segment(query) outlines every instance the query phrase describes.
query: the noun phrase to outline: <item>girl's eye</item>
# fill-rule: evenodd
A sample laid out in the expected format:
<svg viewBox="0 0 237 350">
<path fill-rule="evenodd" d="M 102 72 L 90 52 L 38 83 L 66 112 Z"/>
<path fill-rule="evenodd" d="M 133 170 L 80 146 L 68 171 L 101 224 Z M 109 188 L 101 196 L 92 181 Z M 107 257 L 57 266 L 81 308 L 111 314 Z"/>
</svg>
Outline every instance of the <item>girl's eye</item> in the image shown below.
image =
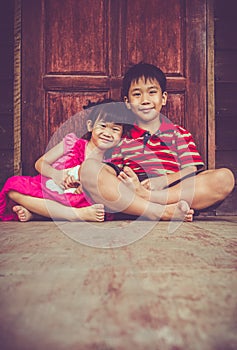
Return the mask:
<svg viewBox="0 0 237 350">
<path fill-rule="evenodd" d="M 121 130 L 120 128 L 116 127 L 115 128 L 114 126 L 113 131 L 118 132 L 122 131 Z"/>
<path fill-rule="evenodd" d="M 150 94 L 156 94 L 157 92 L 157 90 L 152 90 L 151 89 Z"/>
<path fill-rule="evenodd" d="M 106 124 L 105 123 L 101 123 L 100 122 L 99 127 L 104 128 L 106 127 Z"/>
</svg>

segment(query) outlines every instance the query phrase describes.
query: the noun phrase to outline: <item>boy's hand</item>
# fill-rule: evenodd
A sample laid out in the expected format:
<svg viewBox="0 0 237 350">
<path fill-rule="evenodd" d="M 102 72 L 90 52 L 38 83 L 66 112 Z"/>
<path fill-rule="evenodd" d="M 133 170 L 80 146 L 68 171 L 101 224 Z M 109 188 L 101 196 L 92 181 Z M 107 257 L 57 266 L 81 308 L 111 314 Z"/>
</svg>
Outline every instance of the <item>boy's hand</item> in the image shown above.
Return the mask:
<svg viewBox="0 0 237 350">
<path fill-rule="evenodd" d="M 161 177 L 156 177 L 144 180 L 141 182 L 142 186 L 148 190 L 152 191 L 157 190 L 161 190 L 165 188 L 163 187 L 166 187 L 168 183 L 167 181 L 167 177 L 165 176 L 159 176 Z"/>
<path fill-rule="evenodd" d="M 190 166 L 183 169 L 177 172 L 170 174 L 160 176 L 148 179 L 145 180 L 141 182 L 144 187 L 152 191 L 156 190 L 158 191 L 163 189 L 169 185 L 170 184 L 178 180 L 182 180 L 182 176 L 183 177 L 187 175 L 195 173 L 198 169 L 194 166 Z"/>
</svg>

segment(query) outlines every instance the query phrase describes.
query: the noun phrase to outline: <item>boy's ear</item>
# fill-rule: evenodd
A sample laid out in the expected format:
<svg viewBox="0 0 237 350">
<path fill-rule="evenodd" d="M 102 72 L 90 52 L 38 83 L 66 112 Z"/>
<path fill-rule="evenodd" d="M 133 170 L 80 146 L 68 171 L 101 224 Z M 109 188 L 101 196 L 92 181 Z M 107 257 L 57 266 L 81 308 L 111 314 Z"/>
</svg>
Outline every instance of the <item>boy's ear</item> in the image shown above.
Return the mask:
<svg viewBox="0 0 237 350">
<path fill-rule="evenodd" d="M 125 104 L 128 109 L 131 109 L 131 105 L 130 104 L 127 96 L 125 96 L 124 99 Z"/>
<path fill-rule="evenodd" d="M 92 132 L 93 127 L 93 123 L 92 120 L 87 120 L 87 130 L 88 132 Z"/>
<path fill-rule="evenodd" d="M 167 101 L 168 94 L 165 90 L 162 94 L 162 105 L 165 106 Z"/>
</svg>

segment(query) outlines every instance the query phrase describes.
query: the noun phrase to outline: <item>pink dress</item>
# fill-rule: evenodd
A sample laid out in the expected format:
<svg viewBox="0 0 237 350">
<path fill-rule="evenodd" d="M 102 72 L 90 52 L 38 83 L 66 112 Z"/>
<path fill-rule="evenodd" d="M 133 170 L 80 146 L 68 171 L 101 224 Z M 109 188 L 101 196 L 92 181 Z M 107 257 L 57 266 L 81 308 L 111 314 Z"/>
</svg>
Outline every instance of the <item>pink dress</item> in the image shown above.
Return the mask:
<svg viewBox="0 0 237 350">
<path fill-rule="evenodd" d="M 33 177 L 29 176 L 14 176 L 8 179 L 5 184 L 0 193 L 0 220 L 4 221 L 8 221 L 12 220 L 17 221 L 18 219 L 17 215 L 12 211 L 12 207 L 16 204 L 8 198 L 7 193 L 11 190 L 17 191 L 17 192 L 34 197 L 49 199 L 56 201 L 66 206 L 70 206 L 79 208 L 89 206 L 94 203 L 83 193 L 82 194 L 66 193 L 59 193 L 49 188 L 45 183 L 50 179 L 46 177 L 39 174 L 39 175 Z M 74 167 L 81 164 L 85 159 L 85 149 L 88 141 L 83 139 L 78 139 L 75 134 L 71 133 L 64 137 L 64 155 L 52 164 L 53 167 L 60 170 Z"/>
</svg>

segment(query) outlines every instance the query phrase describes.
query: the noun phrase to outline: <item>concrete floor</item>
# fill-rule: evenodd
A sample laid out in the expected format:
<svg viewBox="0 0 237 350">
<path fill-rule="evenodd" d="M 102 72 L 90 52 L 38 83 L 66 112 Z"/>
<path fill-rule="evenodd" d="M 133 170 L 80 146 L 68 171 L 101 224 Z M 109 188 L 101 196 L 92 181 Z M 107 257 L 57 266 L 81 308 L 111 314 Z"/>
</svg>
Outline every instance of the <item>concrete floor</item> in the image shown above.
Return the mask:
<svg viewBox="0 0 237 350">
<path fill-rule="evenodd" d="M 233 350 L 237 348 L 237 217 L 199 217 L 192 223 L 173 223 L 171 228 L 167 222 L 152 223 L 144 221 L 132 222 L 128 221 L 108 222 L 98 224 L 53 222 L 48 221 L 22 223 L 14 222 L 0 223 L 0 304 L 0 349 L 29 350 L 45 349 L 50 350 L 128 350 Z"/>
</svg>

